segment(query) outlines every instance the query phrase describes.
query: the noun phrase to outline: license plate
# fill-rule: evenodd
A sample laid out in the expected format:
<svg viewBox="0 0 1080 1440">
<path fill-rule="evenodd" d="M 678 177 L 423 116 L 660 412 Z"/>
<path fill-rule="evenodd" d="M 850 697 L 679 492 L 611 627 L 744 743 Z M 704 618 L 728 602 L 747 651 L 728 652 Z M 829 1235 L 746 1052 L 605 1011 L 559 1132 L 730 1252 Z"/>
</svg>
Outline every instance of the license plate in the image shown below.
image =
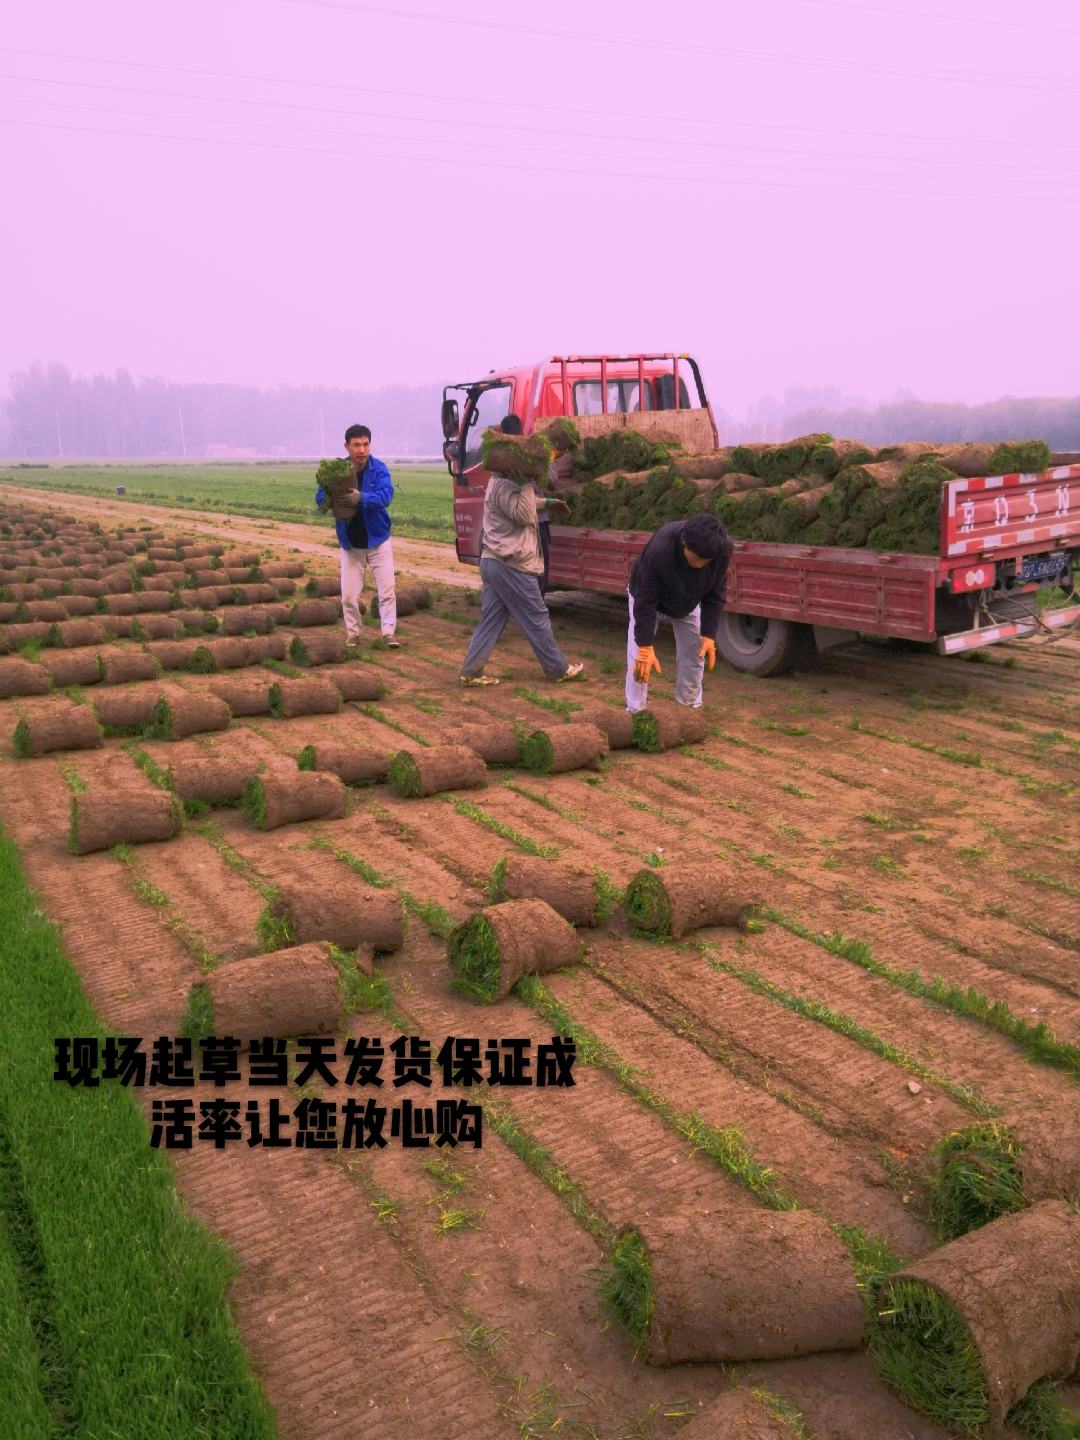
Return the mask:
<svg viewBox="0 0 1080 1440">
<path fill-rule="evenodd" d="M 1020 578 L 1021 582 L 1027 582 L 1054 577 L 1060 574 L 1065 567 L 1065 557 L 1060 556 L 1024 558 Z"/>
</svg>

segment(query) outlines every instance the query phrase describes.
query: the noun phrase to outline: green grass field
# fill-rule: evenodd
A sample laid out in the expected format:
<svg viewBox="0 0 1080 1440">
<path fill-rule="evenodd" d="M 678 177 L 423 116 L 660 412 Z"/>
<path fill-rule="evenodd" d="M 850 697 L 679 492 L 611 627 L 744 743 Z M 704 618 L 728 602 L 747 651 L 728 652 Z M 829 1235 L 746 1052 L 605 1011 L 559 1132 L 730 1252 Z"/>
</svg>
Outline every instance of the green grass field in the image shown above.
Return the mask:
<svg viewBox="0 0 1080 1440">
<path fill-rule="evenodd" d="M 25 488 L 122 498 L 133 505 L 152 503 L 187 509 L 209 510 L 328 527 L 331 520 L 318 514 L 314 505 L 314 466 L 291 464 L 226 465 L 194 464 L 188 465 L 56 466 L 48 468 L 10 466 L 0 470 L 0 484 L 13 484 Z M 452 543 L 454 539 L 452 484 L 446 470 L 404 466 L 391 471 L 396 494 L 391 506 L 394 533 L 405 538 L 429 539 Z M 126 496 L 116 496 L 116 486 L 123 484 Z"/>
</svg>

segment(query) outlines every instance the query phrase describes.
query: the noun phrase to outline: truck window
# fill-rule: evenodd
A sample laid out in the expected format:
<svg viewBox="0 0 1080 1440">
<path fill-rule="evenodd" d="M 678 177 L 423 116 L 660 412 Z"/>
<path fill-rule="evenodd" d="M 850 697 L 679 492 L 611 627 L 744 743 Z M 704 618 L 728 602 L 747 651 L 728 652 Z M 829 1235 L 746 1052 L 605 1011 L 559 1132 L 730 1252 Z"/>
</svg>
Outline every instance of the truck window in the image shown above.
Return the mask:
<svg viewBox="0 0 1080 1440">
<path fill-rule="evenodd" d="M 466 471 L 481 463 L 482 455 L 482 443 L 484 430 L 498 425 L 509 412 L 512 398 L 512 387 L 508 384 L 488 388 L 481 392 L 471 404 L 467 415 L 464 442 L 464 463 L 461 470 Z"/>
<path fill-rule="evenodd" d="M 655 381 L 658 400 L 658 408 L 662 410 L 674 409 L 674 377 L 671 373 L 658 376 Z M 696 399 L 692 407 L 685 377 L 680 372 L 679 383 L 679 402 L 681 409 L 699 408 Z"/>
<path fill-rule="evenodd" d="M 610 413 L 630 413 L 639 410 L 638 383 L 636 379 L 607 380 L 607 408 Z M 578 415 L 602 414 L 602 402 L 601 381 L 578 381 L 573 385 L 574 413 Z M 652 386 L 650 380 L 645 381 L 645 410 L 653 410 Z"/>
</svg>

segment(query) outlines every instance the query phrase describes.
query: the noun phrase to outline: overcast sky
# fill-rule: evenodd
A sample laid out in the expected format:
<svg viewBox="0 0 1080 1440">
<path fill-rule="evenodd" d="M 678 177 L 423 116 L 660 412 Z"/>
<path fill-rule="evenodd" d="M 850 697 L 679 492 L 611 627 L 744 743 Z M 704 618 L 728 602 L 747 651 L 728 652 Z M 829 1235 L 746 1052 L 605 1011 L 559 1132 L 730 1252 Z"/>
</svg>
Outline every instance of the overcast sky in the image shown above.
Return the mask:
<svg viewBox="0 0 1080 1440">
<path fill-rule="evenodd" d="M 485 0 L 353 3 L 349 0 L 42 0 L 8 3 L 0 36 L 0 378 L 32 361 L 60 360 L 82 375 L 121 368 L 171 379 L 354 386 L 455 381 L 559 351 L 687 350 L 701 360 L 713 402 L 736 414 L 767 391 L 827 384 L 877 399 L 905 387 L 922 397 L 976 402 L 1007 394 L 1080 393 L 1077 301 L 1080 206 L 1080 12 L 1074 0 L 666 0 L 555 0 L 516 6 Z"/>
</svg>

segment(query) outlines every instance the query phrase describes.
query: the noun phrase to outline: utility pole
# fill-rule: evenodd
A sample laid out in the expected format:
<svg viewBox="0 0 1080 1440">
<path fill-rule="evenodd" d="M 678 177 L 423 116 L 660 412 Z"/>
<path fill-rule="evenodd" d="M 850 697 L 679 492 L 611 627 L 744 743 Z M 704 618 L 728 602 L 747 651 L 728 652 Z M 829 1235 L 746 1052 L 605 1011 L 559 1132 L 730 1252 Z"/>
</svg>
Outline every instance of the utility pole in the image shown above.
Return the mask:
<svg viewBox="0 0 1080 1440">
<path fill-rule="evenodd" d="M 178 400 L 178 413 L 182 439 L 182 447 L 183 455 L 186 459 L 187 454 L 186 447 L 186 439 L 182 411 L 182 406 Z"/>
<path fill-rule="evenodd" d="M 323 407 L 320 407 L 320 430 L 321 446 L 320 453 L 324 456 L 326 450 Z"/>
<path fill-rule="evenodd" d="M 64 455 L 61 434 L 58 410 L 57 408 L 55 412 L 59 450 L 61 458 Z"/>
</svg>

